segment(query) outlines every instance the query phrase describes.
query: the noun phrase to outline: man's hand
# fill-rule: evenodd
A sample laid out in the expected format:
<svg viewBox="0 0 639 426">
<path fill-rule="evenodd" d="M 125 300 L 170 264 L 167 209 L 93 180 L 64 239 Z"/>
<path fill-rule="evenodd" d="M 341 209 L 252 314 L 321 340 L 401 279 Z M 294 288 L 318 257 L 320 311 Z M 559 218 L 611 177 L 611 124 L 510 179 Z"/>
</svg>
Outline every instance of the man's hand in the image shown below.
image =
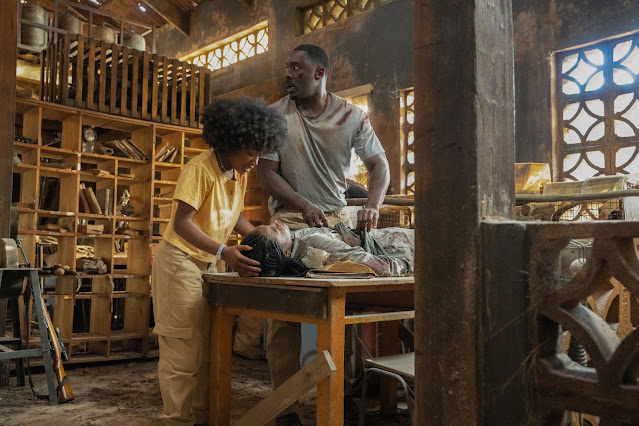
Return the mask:
<svg viewBox="0 0 639 426">
<path fill-rule="evenodd" d="M 379 217 L 379 213 L 378 209 L 372 208 L 365 208 L 358 211 L 357 218 L 357 229 L 366 229 L 369 233 L 371 229 L 378 227 L 377 226 Z"/>
<path fill-rule="evenodd" d="M 222 250 L 221 257 L 227 264 L 239 273 L 239 275 L 244 277 L 257 276 L 261 270 L 258 266 L 261 264 L 258 261 L 249 259 L 240 252 L 245 251 L 252 250 L 252 247 L 247 245 L 238 245 L 236 246 L 227 246 Z"/>
<path fill-rule="evenodd" d="M 329 226 L 328 220 L 323 211 L 313 204 L 309 203 L 306 207 L 302 209 L 302 212 L 304 219 L 310 227 L 316 227 Z"/>
</svg>

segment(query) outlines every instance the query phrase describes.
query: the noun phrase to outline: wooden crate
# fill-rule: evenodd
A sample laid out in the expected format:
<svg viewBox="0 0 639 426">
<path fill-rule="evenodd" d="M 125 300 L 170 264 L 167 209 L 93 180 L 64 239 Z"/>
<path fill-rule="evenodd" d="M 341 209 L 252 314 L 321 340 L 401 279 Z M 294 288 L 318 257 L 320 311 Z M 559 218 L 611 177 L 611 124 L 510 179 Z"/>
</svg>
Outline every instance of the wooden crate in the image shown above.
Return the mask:
<svg viewBox="0 0 639 426">
<path fill-rule="evenodd" d="M 48 46 L 43 55 L 41 71 L 41 94 L 42 100 L 101 112 L 183 126 L 200 127 L 200 113 L 209 101 L 211 74 L 208 69 L 174 59 L 74 34 L 68 34 Z"/>
</svg>

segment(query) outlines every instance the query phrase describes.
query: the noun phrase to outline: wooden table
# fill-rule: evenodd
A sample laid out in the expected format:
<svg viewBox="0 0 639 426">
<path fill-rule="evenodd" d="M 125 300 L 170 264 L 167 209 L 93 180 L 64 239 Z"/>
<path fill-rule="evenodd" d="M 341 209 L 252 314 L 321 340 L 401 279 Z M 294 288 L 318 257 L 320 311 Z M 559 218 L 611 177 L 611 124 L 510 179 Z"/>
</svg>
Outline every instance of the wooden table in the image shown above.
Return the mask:
<svg viewBox="0 0 639 426">
<path fill-rule="evenodd" d="M 343 423 L 344 339 L 345 325 L 372 322 L 394 321 L 414 317 L 413 303 L 414 287 L 414 277 L 373 278 L 369 279 L 317 279 L 284 277 L 262 278 L 243 278 L 234 273 L 204 274 L 204 292 L 211 305 L 211 348 L 210 425 L 230 425 L 232 330 L 235 315 L 240 315 L 316 324 L 318 332 L 317 341 L 317 351 L 329 350 L 337 370 L 317 386 L 317 425 L 339 425 Z M 362 312 L 347 315 L 347 306 L 368 307 Z"/>
</svg>

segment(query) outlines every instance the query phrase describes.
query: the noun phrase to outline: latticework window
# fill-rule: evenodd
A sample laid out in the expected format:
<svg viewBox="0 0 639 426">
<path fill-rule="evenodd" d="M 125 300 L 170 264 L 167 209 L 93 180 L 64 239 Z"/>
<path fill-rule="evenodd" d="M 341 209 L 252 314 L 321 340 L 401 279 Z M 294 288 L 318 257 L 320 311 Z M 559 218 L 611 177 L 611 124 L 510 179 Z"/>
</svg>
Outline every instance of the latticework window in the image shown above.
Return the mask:
<svg viewBox="0 0 639 426">
<path fill-rule="evenodd" d="M 555 110 L 557 126 L 554 137 L 561 180 L 583 180 L 591 176 L 639 173 L 639 32 L 615 39 L 606 40 L 580 48 L 556 53 L 555 58 L 556 95 Z"/>
<path fill-rule="evenodd" d="M 303 35 L 332 24 L 346 19 L 357 14 L 375 7 L 382 4 L 387 3 L 392 0 L 323 0 L 311 6 L 301 9 L 299 15 L 302 21 Z"/>
<path fill-rule="evenodd" d="M 259 54 L 266 52 L 268 49 L 268 27 L 266 22 L 251 29 L 250 33 L 243 32 L 223 41 L 211 45 L 181 59 L 193 64 L 206 67 L 212 70 L 217 70 Z"/>
<path fill-rule="evenodd" d="M 407 194 L 414 194 L 415 188 L 415 173 L 414 116 L 414 89 L 409 89 L 401 91 L 400 106 L 401 117 L 400 119 L 402 144 L 403 150 L 403 168 L 405 180 L 403 187 L 403 192 Z"/>
</svg>

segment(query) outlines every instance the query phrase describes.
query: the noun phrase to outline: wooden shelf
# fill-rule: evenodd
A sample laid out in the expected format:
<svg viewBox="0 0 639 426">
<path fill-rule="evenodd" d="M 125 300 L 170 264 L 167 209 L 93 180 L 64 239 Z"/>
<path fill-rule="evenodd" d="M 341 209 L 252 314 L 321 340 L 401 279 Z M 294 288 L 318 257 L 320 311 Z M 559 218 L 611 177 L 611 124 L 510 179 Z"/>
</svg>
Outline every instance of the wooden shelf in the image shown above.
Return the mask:
<svg viewBox="0 0 639 426">
<path fill-rule="evenodd" d="M 174 200 L 170 197 L 153 197 L 153 200 L 154 204 L 158 205 L 167 204 L 171 204 L 173 201 Z"/>
<path fill-rule="evenodd" d="M 188 157 L 191 157 L 196 156 L 208 150 L 207 148 L 197 148 L 185 147 L 184 150 L 184 155 Z"/>
<path fill-rule="evenodd" d="M 159 162 L 155 162 L 154 165 L 156 170 L 167 169 L 179 169 L 183 166 L 180 164 L 173 163 Z"/>
<path fill-rule="evenodd" d="M 157 187 L 162 187 L 175 186 L 177 183 L 177 181 L 159 180 L 154 180 L 154 185 Z"/>
<path fill-rule="evenodd" d="M 77 245 L 81 243 L 92 245 L 97 256 L 103 257 L 111 273 L 67 275 L 60 277 L 48 275 L 45 299 L 55 301 L 52 318 L 63 336 L 72 336 L 63 342 L 70 344 L 71 363 L 137 358 L 154 351 L 146 347 L 148 341 L 157 343 L 157 339 L 150 338 L 149 325 L 151 310 L 150 268 L 152 251 L 163 238 L 152 233 L 163 233 L 169 221 L 167 214 L 173 201 L 172 196 L 181 170 L 187 160 L 210 149 L 202 139 L 202 130 L 117 116 L 34 100 L 21 99 L 16 102 L 16 113 L 22 116 L 22 135 L 33 140 L 34 144 L 14 142 L 14 152 L 22 154 L 23 164 L 16 166 L 13 171 L 21 174 L 19 199 L 20 231 L 27 258 L 36 260 L 36 244 L 45 237 L 57 237 L 57 254 L 59 263 L 74 265 Z M 124 135 L 149 156 L 149 160 L 137 160 L 111 155 L 82 152 L 81 130 L 90 124 L 107 130 L 124 131 Z M 129 191 L 135 216 L 109 215 L 79 212 L 80 182 L 88 182 L 96 190 L 112 188 L 115 208 L 124 189 Z M 58 225 L 76 227 L 82 219 L 105 225 L 105 233 L 81 233 L 38 230 L 43 218 L 58 219 Z M 40 176 L 60 179 L 56 203 L 61 207 L 58 211 L 39 209 L 38 200 L 49 199 L 41 193 L 47 186 L 40 183 Z M 136 312 L 137 318 L 128 318 L 126 331 L 112 329 L 113 317 L 111 306 L 114 300 L 123 305 L 126 312 Z M 167 143 L 181 150 L 172 163 L 153 161 L 160 143 Z M 41 145 L 43 120 L 47 130 L 61 131 L 61 148 Z M 132 228 L 140 230 L 142 235 L 136 237 L 112 233 L 117 228 L 115 222 L 130 222 Z M 81 302 L 84 308 L 90 309 L 90 319 L 83 325 L 76 304 Z M 261 206 L 257 197 L 244 210 L 259 213 Z M 53 163 L 40 162 L 41 157 L 64 163 L 67 169 L 52 168 Z M 110 173 L 102 176 L 90 173 L 92 166 Z M 154 209 L 160 209 L 162 218 L 153 218 Z M 117 291 L 112 290 L 110 280 L 115 280 Z M 90 331 L 86 333 L 73 333 L 73 329 Z M 79 282 L 83 291 L 75 293 Z"/>
</svg>

